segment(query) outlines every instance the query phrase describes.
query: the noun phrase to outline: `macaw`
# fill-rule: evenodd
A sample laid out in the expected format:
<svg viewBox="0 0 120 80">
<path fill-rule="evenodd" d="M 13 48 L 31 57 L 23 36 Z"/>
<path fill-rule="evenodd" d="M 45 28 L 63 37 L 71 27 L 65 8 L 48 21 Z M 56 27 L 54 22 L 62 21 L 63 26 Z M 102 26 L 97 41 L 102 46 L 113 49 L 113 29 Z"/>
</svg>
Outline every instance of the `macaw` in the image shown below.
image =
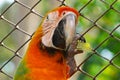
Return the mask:
<svg viewBox="0 0 120 80">
<path fill-rule="evenodd" d="M 70 7 L 65 6 L 61 6 L 47 13 L 43 19 L 40 25 L 32 37 L 25 55 L 24 56 L 19 65 L 15 74 L 14 79 L 15 80 L 68 80 L 69 76 L 69 71 L 70 69 L 68 63 L 67 65 L 67 61 L 68 51 L 69 47 L 73 40 L 75 35 L 76 35 L 76 27 L 78 20 L 79 15 L 78 11 Z"/>
</svg>

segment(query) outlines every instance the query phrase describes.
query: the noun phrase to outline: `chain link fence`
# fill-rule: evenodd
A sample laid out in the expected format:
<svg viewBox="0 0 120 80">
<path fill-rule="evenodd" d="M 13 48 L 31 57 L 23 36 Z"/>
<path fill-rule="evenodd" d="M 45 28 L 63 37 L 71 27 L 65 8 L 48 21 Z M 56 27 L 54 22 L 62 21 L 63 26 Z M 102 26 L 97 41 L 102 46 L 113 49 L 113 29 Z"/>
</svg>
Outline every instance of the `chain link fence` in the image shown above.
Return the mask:
<svg viewBox="0 0 120 80">
<path fill-rule="evenodd" d="M 71 6 L 72 7 L 76 8 L 81 15 L 79 21 L 77 32 L 81 33 L 91 45 L 93 50 L 92 51 L 92 52 L 80 54 L 76 56 L 77 68 L 76 72 L 71 76 L 71 80 L 119 80 L 120 78 L 120 0 L 68 0 L 28 0 L 6 0 L 7 3 L 2 4 L 4 0 L 1 0 L 0 9 L 0 80 L 12 80 L 13 78 L 14 73 L 19 62 L 22 58 L 24 53 L 25 53 L 26 47 L 30 40 L 34 32 L 41 21 L 41 20 L 46 12 L 51 10 L 56 7 L 63 5 Z"/>
</svg>

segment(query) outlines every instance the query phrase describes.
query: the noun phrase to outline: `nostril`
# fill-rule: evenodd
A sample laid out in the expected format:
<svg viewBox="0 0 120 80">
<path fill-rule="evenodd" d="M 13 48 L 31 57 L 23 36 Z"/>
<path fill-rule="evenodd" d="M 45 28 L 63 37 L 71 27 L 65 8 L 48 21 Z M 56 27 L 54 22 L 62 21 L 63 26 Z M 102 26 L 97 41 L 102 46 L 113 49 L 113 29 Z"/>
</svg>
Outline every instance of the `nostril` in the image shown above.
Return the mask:
<svg viewBox="0 0 120 80">
<path fill-rule="evenodd" d="M 67 13 L 64 11 L 63 14 L 64 15 Z"/>
</svg>

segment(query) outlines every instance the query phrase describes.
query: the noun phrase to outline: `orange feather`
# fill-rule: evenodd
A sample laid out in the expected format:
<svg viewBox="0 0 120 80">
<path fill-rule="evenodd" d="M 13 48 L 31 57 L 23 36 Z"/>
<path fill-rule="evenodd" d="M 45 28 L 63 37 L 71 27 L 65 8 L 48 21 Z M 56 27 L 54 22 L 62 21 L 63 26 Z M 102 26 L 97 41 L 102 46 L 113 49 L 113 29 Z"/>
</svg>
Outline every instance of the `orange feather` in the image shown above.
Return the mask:
<svg viewBox="0 0 120 80">
<path fill-rule="evenodd" d="M 42 27 L 39 27 L 35 34 L 34 35 L 29 45 L 27 52 L 25 56 L 26 65 L 28 68 L 29 70 L 30 68 L 29 74 L 26 75 L 30 77 L 30 80 L 49 80 L 47 79 L 52 80 L 67 80 L 67 77 L 68 67 L 65 60 L 63 60 L 63 62 L 61 64 L 57 62 L 62 58 L 63 59 L 64 59 L 63 55 L 59 51 L 55 53 L 57 54 L 53 56 L 48 55 L 47 51 L 44 51 L 40 50 L 41 39 L 42 35 Z"/>
</svg>

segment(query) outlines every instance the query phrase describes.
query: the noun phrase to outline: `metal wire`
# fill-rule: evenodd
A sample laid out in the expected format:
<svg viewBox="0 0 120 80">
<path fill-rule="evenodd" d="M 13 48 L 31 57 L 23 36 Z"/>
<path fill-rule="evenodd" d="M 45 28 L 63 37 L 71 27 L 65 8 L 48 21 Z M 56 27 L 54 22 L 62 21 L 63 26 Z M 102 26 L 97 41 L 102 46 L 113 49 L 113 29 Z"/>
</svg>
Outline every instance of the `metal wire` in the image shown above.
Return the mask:
<svg viewBox="0 0 120 80">
<path fill-rule="evenodd" d="M 13 76 L 9 75 L 8 73 L 4 72 L 3 68 L 12 60 L 16 57 L 20 58 L 21 60 L 22 56 L 20 56 L 19 51 L 19 50 L 27 44 L 31 39 L 32 35 L 25 31 L 20 27 L 19 26 L 20 23 L 24 21 L 24 19 L 32 13 L 33 14 L 40 17 L 41 18 L 43 18 L 43 15 L 35 11 L 34 9 L 37 5 L 43 1 L 44 0 L 38 0 L 35 4 L 30 7 L 26 4 L 25 4 L 18 0 L 13 0 L 15 1 L 11 3 L 0 15 L 0 20 L 2 20 L 7 23 L 13 26 L 14 28 L 9 32 L 0 40 L 0 46 L 4 48 L 13 53 L 13 56 L 11 57 L 6 61 L 4 63 L 0 68 L 0 73 L 1 73 L 12 79 L 13 79 Z M 112 38 L 113 39 L 119 42 L 120 44 L 120 38 L 115 35 L 114 34 L 115 31 L 119 28 L 120 28 L 120 24 L 116 24 L 116 26 L 114 26 L 114 29 L 110 31 L 110 30 L 104 28 L 100 25 L 98 23 L 99 20 L 110 11 L 112 10 L 118 14 L 120 15 L 120 11 L 116 9 L 113 5 L 115 5 L 116 4 L 118 0 L 112 0 L 114 1 L 110 4 L 104 0 L 98 0 L 102 3 L 107 6 L 109 6 L 109 8 L 108 8 L 99 15 L 101 16 L 99 16 L 94 20 L 89 18 L 81 12 L 94 0 L 89 0 L 89 1 L 80 8 L 79 8 L 78 12 L 80 13 L 81 17 L 90 22 L 92 25 L 83 32 L 82 35 L 83 36 L 87 34 L 94 28 L 99 28 L 97 29 L 101 30 L 107 34 L 108 34 L 105 39 L 100 42 L 102 43 L 100 43 L 94 48 L 93 49 L 92 54 L 91 54 L 84 59 L 77 67 L 77 71 L 76 69 L 75 74 L 78 70 L 79 71 L 86 76 L 89 76 L 87 77 L 94 79 L 92 80 L 96 80 L 99 75 L 103 72 L 104 72 L 105 69 L 112 65 L 114 67 L 120 70 L 120 66 L 116 65 L 113 60 L 115 60 L 120 54 L 120 48 L 119 51 L 117 53 L 113 53 L 116 54 L 111 58 L 113 59 L 109 59 L 101 55 L 100 54 L 97 50 L 98 49 L 105 43 Z M 99 72 L 94 75 L 93 75 L 89 73 L 88 73 L 81 68 L 83 64 L 87 61 L 93 56 L 95 55 L 107 61 L 109 63 L 103 67 Z M 12 35 L 12 33 L 16 31 L 17 30 L 24 34 L 25 35 L 29 36 L 29 39 L 28 39 L 20 46 L 19 47 L 17 50 L 14 50 L 5 44 L 4 43 L 4 42 L 8 37 Z M 21 19 L 16 23 L 15 23 L 12 21 L 6 18 L 4 14 L 14 5 L 17 4 L 18 4 L 22 6 L 23 8 L 28 10 L 27 14 Z M 60 3 L 59 6 L 64 5 L 66 5 L 66 0 L 56 0 Z M 118 46 L 120 46 L 119 44 Z"/>
</svg>

